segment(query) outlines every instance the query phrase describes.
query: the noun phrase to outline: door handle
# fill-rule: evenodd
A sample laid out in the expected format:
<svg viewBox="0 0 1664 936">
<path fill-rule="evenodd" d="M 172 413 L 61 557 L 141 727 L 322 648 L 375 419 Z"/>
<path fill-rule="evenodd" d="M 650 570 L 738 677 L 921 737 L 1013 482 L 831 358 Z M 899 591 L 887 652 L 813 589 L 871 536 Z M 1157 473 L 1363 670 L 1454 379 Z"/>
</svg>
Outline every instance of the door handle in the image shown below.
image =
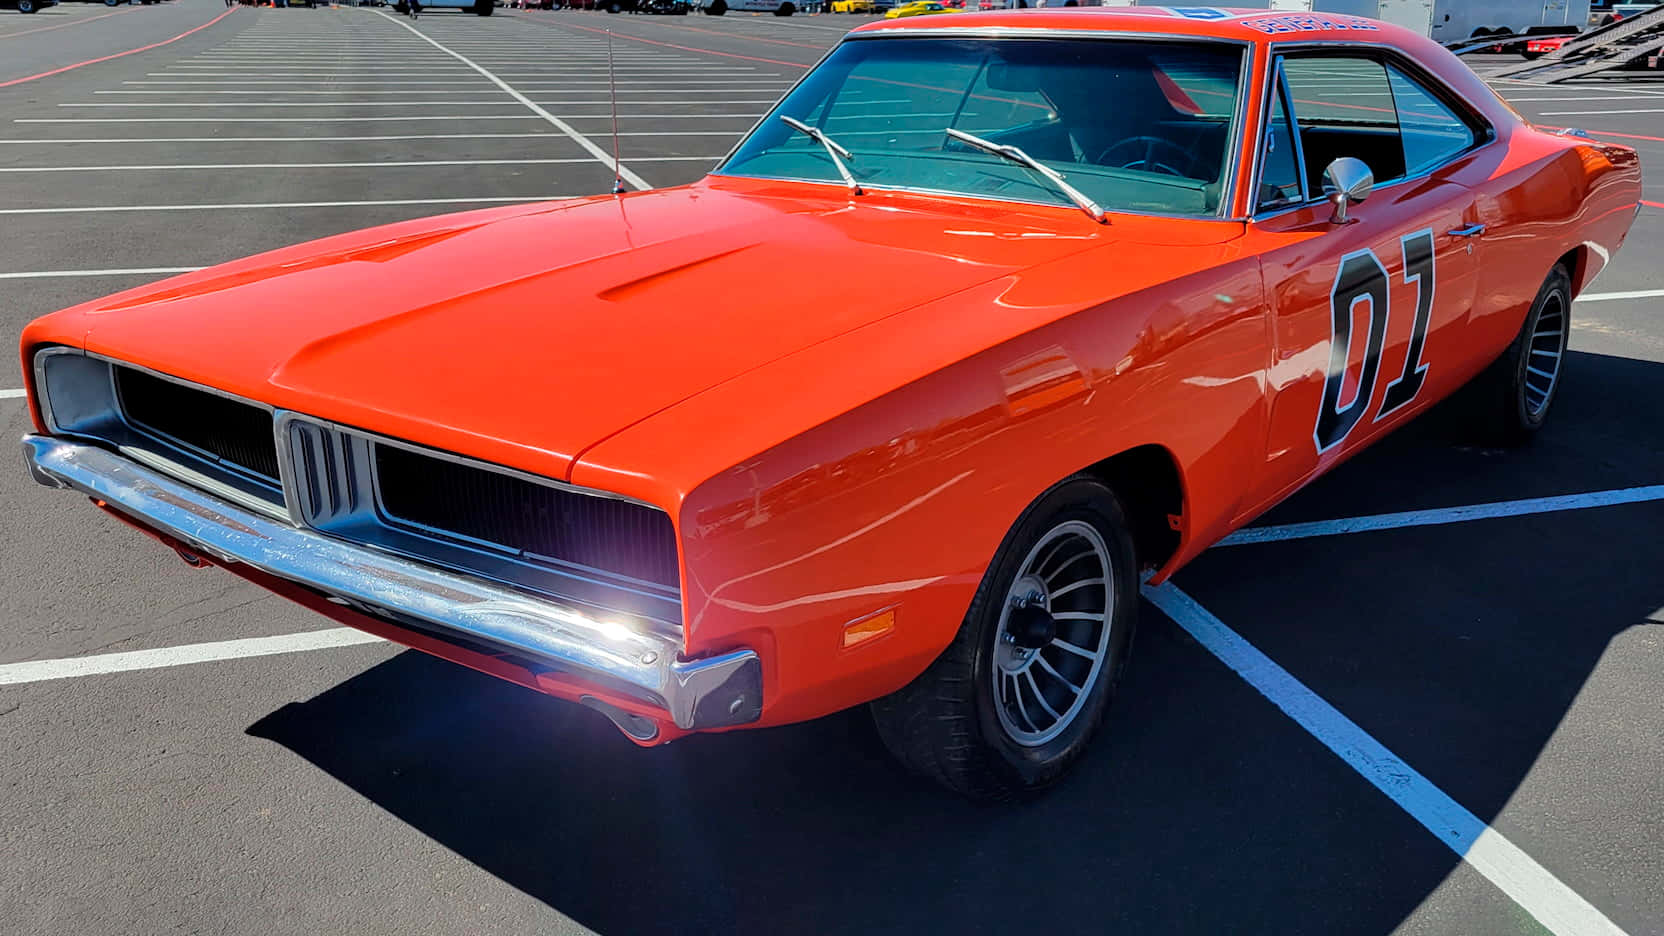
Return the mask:
<svg viewBox="0 0 1664 936">
<path fill-rule="evenodd" d="M 1467 238 L 1474 237 L 1482 233 L 1486 230 L 1486 225 L 1477 223 L 1460 228 L 1451 230 L 1446 233 L 1450 236 Z"/>
</svg>

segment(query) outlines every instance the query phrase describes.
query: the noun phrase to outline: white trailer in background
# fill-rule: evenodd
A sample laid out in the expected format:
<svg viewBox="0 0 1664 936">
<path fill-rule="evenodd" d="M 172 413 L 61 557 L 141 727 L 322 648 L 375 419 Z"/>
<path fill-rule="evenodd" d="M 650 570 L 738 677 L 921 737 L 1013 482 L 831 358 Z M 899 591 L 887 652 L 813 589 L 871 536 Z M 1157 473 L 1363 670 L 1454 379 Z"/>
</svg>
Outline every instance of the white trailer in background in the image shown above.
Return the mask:
<svg viewBox="0 0 1664 936">
<path fill-rule="evenodd" d="M 1579 31 L 1589 23 L 1590 0 L 1232 0 L 1219 6 L 1362 16 L 1404 26 L 1445 44 L 1490 35 Z M 1101 0 L 1104 6 L 1177 5 L 1136 0 Z M 1046 6 L 1061 6 L 1065 0 L 1047 0 Z"/>
</svg>

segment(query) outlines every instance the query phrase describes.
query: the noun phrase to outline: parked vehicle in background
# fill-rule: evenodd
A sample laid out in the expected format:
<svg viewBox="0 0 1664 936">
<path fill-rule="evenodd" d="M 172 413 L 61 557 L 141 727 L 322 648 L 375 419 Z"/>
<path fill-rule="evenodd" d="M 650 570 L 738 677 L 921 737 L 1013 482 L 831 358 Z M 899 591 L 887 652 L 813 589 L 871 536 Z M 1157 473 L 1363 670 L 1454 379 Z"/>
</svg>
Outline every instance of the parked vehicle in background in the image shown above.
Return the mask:
<svg viewBox="0 0 1664 936">
<path fill-rule="evenodd" d="M 878 8 L 875 0 L 834 0 L 831 6 L 832 13 L 853 14 L 869 14 L 877 12 Z"/>
<path fill-rule="evenodd" d="M 1397 25 L 1445 43 L 1473 38 L 1559 31 L 1576 32 L 1589 22 L 1590 0 L 1233 0 L 1225 6 L 1236 8 L 1275 9 L 1281 12 L 1297 11 L 1318 14 L 1363 16 Z M 1139 0 L 1103 0 L 1104 6 L 1155 6 L 1161 4 Z M 1214 9 L 1183 7 L 1187 10 Z"/>
<path fill-rule="evenodd" d="M 469 12 L 482 16 L 491 16 L 495 9 L 494 0 L 419 0 L 419 7 L 422 12 L 447 9 Z M 399 0 L 393 4 L 394 11 L 401 14 L 407 13 L 411 7 L 403 0 Z"/>
<path fill-rule="evenodd" d="M 601 0 L 590 8 L 601 9 L 611 14 L 630 13 L 674 15 L 684 15 L 692 9 L 691 0 Z"/>
<path fill-rule="evenodd" d="M 59 0 L 0 0 L 0 8 L 11 9 L 16 9 L 19 13 L 30 14 L 37 12 L 41 9 L 56 4 Z"/>
<path fill-rule="evenodd" d="M 1551 36 L 1526 42 L 1521 52 L 1522 56 L 1529 60 L 1534 60 L 1559 49 L 1572 40 L 1575 36 Z"/>
<path fill-rule="evenodd" d="M 1606 16 L 1601 19 L 1601 24 L 1603 25 L 1646 12 L 1658 6 L 1657 2 L 1648 2 L 1644 3 L 1618 3 L 1612 4 Z"/>
<path fill-rule="evenodd" d="M 723 15 L 730 10 L 740 12 L 765 12 L 784 17 L 792 16 L 800 9 L 799 4 L 790 0 L 698 0 L 698 8 L 707 15 Z"/>
<path fill-rule="evenodd" d="M 936 0 L 915 0 L 893 8 L 885 14 L 885 19 L 891 19 L 961 12 L 956 9 Z"/>
</svg>

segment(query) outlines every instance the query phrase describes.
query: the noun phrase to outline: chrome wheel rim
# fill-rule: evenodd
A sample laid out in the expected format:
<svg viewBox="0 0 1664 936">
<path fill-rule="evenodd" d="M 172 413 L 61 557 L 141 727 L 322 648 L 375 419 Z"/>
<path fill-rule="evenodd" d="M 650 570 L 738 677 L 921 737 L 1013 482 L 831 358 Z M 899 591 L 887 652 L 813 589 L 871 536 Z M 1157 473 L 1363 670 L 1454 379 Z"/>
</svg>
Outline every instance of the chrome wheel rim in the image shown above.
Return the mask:
<svg viewBox="0 0 1664 936">
<path fill-rule="evenodd" d="M 996 710 L 1003 730 L 1015 743 L 1027 747 L 1043 745 L 1058 737 L 1075 721 L 1088 702 L 1106 661 L 1114 613 L 1114 574 L 1106 544 L 1094 526 L 1073 519 L 1053 527 L 1030 549 L 1004 598 L 996 633 L 990 674 Z"/>
<path fill-rule="evenodd" d="M 1557 289 L 1546 297 L 1528 342 L 1525 368 L 1523 395 L 1528 416 L 1534 420 L 1540 418 L 1552 400 L 1566 349 L 1569 331 L 1563 293 Z"/>
</svg>

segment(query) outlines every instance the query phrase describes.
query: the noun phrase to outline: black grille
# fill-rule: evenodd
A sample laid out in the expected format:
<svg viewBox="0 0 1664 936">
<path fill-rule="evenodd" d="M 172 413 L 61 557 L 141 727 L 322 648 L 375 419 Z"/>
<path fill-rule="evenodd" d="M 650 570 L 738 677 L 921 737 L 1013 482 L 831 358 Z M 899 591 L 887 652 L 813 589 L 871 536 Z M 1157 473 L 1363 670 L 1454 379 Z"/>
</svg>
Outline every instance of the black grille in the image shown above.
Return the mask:
<svg viewBox="0 0 1664 936">
<path fill-rule="evenodd" d="M 478 467 L 469 466 L 391 446 L 376 445 L 375 460 L 381 506 L 392 522 L 413 525 L 498 545 L 509 549 L 673 587 L 680 585 L 675 536 L 669 516 L 656 509 L 626 501 L 563 490 Z"/>
<path fill-rule="evenodd" d="M 129 423 L 141 430 L 208 455 L 218 461 L 277 483 L 279 473 L 271 413 L 260 408 L 124 367 L 115 367 L 115 380 L 123 411 Z"/>
</svg>

